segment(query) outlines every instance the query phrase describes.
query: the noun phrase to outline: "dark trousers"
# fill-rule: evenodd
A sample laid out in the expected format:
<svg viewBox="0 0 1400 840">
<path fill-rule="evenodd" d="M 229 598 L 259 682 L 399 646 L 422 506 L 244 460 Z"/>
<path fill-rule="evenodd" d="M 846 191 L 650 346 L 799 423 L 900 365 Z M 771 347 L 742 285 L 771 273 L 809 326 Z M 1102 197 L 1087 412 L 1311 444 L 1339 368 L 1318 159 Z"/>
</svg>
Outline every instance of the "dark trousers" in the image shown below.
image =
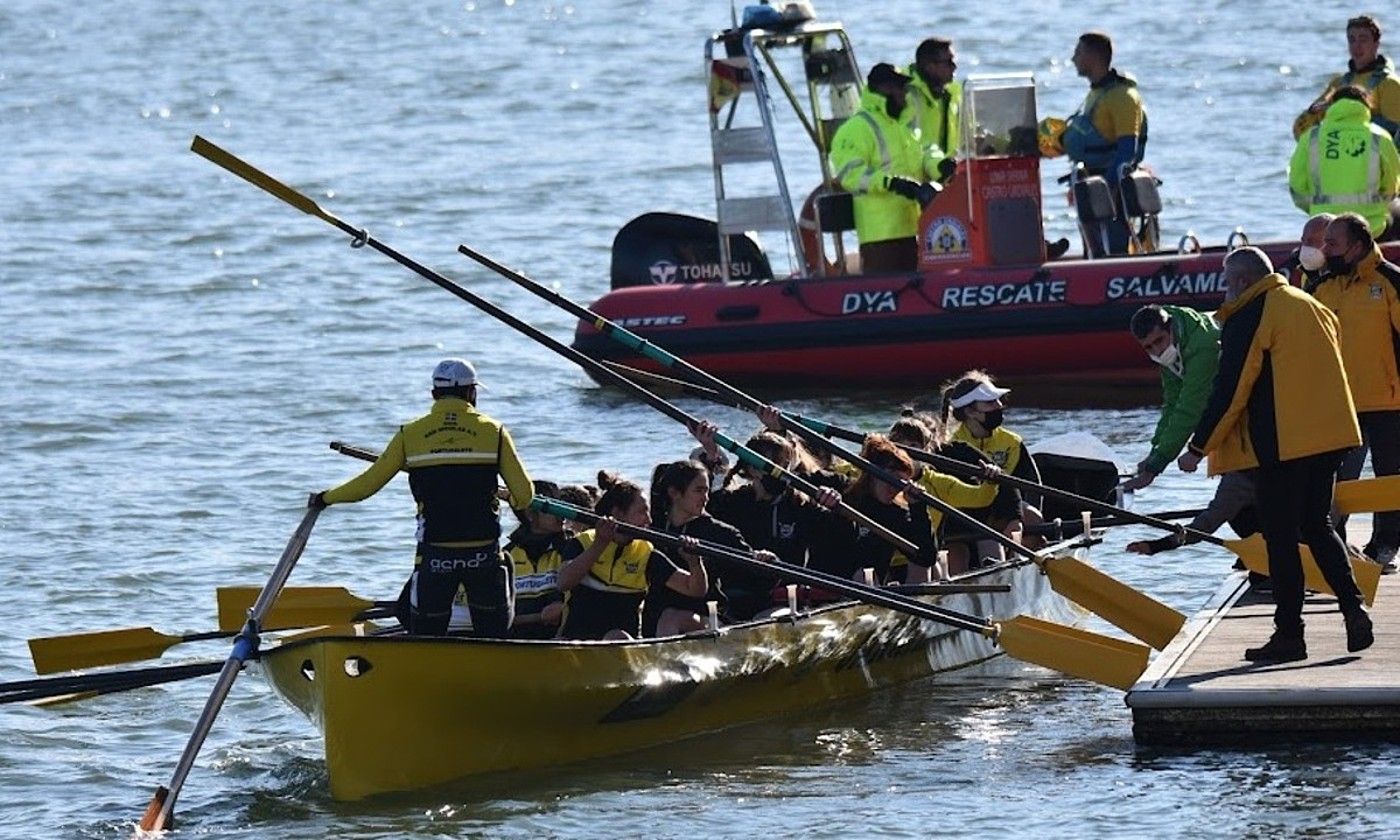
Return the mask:
<svg viewBox="0 0 1400 840">
<path fill-rule="evenodd" d="M 1261 465 L 1255 477 L 1261 528 L 1268 550 L 1269 571 L 1275 603 L 1275 626 L 1280 633 L 1301 635 L 1303 628 L 1302 613 L 1304 585 L 1299 539 L 1309 547 L 1324 577 L 1336 594 L 1339 605 L 1345 615 L 1359 608 L 1363 600 L 1352 574 L 1344 545 L 1332 526 L 1330 516 L 1335 480 L 1345 449 L 1282 462 L 1273 466 Z"/>
<path fill-rule="evenodd" d="M 1374 474 L 1378 477 L 1400 474 L 1400 411 L 1361 412 L 1357 416 L 1363 439 L 1362 445 L 1348 452 L 1338 474 L 1338 481 L 1357 479 L 1360 475 L 1369 449 Z M 1378 512 L 1374 515 L 1372 535 L 1367 544 L 1373 550 L 1382 546 L 1400 546 L 1400 511 Z M 1345 540 L 1345 528 L 1347 517 L 1341 515 L 1338 519 L 1337 531 Z"/>
<path fill-rule="evenodd" d="M 918 262 L 918 252 L 917 239 L 912 237 L 860 244 L 861 273 L 867 275 L 886 273 L 911 272 L 917 270 Z"/>
<path fill-rule="evenodd" d="M 415 635 L 446 635 L 450 622 L 452 605 L 460 588 L 465 588 L 472 619 L 472 636 L 504 639 L 514 618 L 513 566 L 505 560 L 498 547 L 456 548 L 419 544 L 417 565 L 410 583 L 408 632 Z"/>
</svg>

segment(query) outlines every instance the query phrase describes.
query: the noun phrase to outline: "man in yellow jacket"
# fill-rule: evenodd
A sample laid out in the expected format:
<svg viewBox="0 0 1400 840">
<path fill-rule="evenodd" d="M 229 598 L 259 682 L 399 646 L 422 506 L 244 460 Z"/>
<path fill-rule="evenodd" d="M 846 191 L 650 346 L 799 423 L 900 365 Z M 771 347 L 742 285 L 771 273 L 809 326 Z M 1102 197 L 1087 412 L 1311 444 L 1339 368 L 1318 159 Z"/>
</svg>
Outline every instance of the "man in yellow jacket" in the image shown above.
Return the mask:
<svg viewBox="0 0 1400 840">
<path fill-rule="evenodd" d="M 1257 467 L 1256 490 L 1275 603 L 1275 632 L 1263 646 L 1244 651 L 1247 661 L 1282 662 L 1307 658 L 1302 615 L 1304 580 L 1298 542 L 1300 534 L 1335 593 L 1345 621 L 1348 651 L 1361 651 L 1373 643 L 1372 623 L 1364 607 L 1342 542 L 1329 519 L 1337 471 L 1347 451 L 1361 442 L 1338 342 L 1336 316 L 1306 293 L 1289 285 L 1259 249 L 1245 246 L 1225 257 L 1226 301 L 1215 315 L 1222 325 L 1219 369 L 1205 410 L 1178 465 L 1193 472 L 1203 456 L 1210 453 L 1212 473 Z"/>
<path fill-rule="evenodd" d="M 1371 118 L 1373 122 L 1391 136 L 1396 142 L 1400 142 L 1400 77 L 1393 62 L 1379 52 L 1382 32 L 1379 23 L 1373 16 L 1361 15 L 1347 21 L 1346 30 L 1349 58 L 1347 71 L 1332 77 L 1321 95 L 1302 113 L 1294 120 L 1293 137 L 1298 138 L 1322 119 L 1334 92 L 1343 87 L 1355 85 L 1363 89 L 1372 101 L 1374 111 Z"/>
<path fill-rule="evenodd" d="M 905 70 L 910 80 L 907 86 L 907 104 L 904 119 L 917 132 L 920 142 L 929 152 L 947 162 L 940 162 L 941 180 L 946 181 L 953 171 L 953 162 L 959 152 L 962 85 L 953 78 L 957 68 L 952 42 L 941 38 L 928 38 L 921 42 L 916 50 L 914 63 Z"/>
<path fill-rule="evenodd" d="M 313 497 L 313 504 L 328 505 L 360 501 L 376 493 L 402 469 L 408 472 L 410 489 L 417 504 L 417 557 L 407 590 L 409 633 L 445 636 L 450 621 L 452 604 L 460 588 L 465 588 L 475 636 L 504 639 L 513 619 L 513 568 L 501 552 L 496 489 L 498 474 L 506 483 L 513 509 L 526 509 L 533 497 L 533 487 L 504 426 L 475 409 L 478 380 L 474 366 L 464 359 L 445 359 L 436 366 L 432 379 L 433 406 L 428 414 L 401 427 L 374 462 L 357 477 Z"/>
<path fill-rule="evenodd" d="M 1335 218 L 1325 230 L 1323 248 L 1328 273 L 1313 292 L 1317 300 L 1337 315 L 1340 325 L 1340 349 L 1365 444 L 1346 460 L 1338 477 L 1343 481 L 1358 478 L 1368 447 L 1376 476 L 1400 474 L 1400 361 L 1397 357 L 1400 339 L 1400 267 L 1384 260 L 1373 240 L 1367 220 L 1352 212 Z M 1375 515 L 1373 535 L 1364 552 L 1391 571 L 1400 540 L 1400 513 L 1388 512 Z"/>
<path fill-rule="evenodd" d="M 928 182 L 938 177 L 940 158 L 927 152 L 910 126 L 901 121 L 906 107 L 909 78 L 888 63 L 876 64 L 869 73 L 860 109 L 840 127 L 833 138 L 830 159 L 833 176 L 841 188 L 854 195 L 854 212 L 863 273 L 914 271 L 917 267 L 917 230 L 921 207 L 933 199 L 938 187 Z"/>
<path fill-rule="evenodd" d="M 1355 212 L 1365 217 L 1374 236 L 1381 237 L 1391 223 L 1392 205 L 1400 191 L 1400 159 L 1394 142 L 1387 133 L 1370 121 L 1371 113 L 1365 92 L 1356 86 L 1346 86 L 1335 91 L 1321 123 L 1310 129 L 1299 138 L 1289 164 L 1290 191 L 1294 204 L 1308 214 Z"/>
</svg>

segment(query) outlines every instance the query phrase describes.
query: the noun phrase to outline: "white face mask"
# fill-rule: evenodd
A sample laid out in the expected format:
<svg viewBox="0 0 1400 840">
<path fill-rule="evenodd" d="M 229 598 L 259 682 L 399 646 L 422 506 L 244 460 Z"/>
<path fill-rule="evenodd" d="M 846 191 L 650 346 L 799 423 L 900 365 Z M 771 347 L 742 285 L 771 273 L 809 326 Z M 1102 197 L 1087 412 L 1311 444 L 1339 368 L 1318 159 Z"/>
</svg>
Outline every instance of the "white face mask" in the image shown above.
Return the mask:
<svg viewBox="0 0 1400 840">
<path fill-rule="evenodd" d="M 1299 249 L 1299 262 L 1302 267 L 1309 271 L 1317 271 L 1323 268 L 1326 262 L 1325 256 L 1321 249 L 1303 244 Z"/>
<path fill-rule="evenodd" d="M 1174 343 L 1166 348 L 1160 355 L 1155 355 L 1149 354 L 1149 358 L 1156 363 L 1171 370 L 1180 376 L 1181 370 L 1181 361 L 1179 351 Z"/>
</svg>

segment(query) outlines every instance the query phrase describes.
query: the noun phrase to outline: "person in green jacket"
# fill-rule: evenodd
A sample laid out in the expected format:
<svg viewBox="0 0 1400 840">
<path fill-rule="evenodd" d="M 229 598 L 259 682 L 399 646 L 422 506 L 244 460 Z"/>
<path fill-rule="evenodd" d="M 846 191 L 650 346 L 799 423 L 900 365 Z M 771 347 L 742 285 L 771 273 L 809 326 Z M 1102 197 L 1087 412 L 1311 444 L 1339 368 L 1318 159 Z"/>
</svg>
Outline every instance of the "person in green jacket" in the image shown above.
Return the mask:
<svg viewBox="0 0 1400 840">
<path fill-rule="evenodd" d="M 1163 395 L 1163 408 L 1152 439 L 1150 453 L 1137 465 L 1137 474 L 1122 485 L 1124 491 L 1134 491 L 1148 486 L 1179 454 L 1201 418 L 1217 371 L 1220 351 L 1218 327 L 1208 315 L 1191 308 L 1166 305 L 1147 305 L 1138 310 L 1131 319 L 1130 330 L 1149 356 L 1160 367 Z"/>
<path fill-rule="evenodd" d="M 941 158 L 940 164 L 941 180 L 945 181 L 952 175 L 955 159 L 960 149 L 960 112 L 963 86 L 954 79 L 957 65 L 951 41 L 940 38 L 928 38 L 921 42 L 915 52 L 915 61 L 906 70 L 910 80 L 907 86 L 908 106 L 903 114 L 905 122 L 917 131 L 921 144 L 933 155 Z"/>
<path fill-rule="evenodd" d="M 900 120 L 907 106 L 906 87 L 910 79 L 887 62 L 875 65 L 869 73 L 860 109 L 840 127 L 833 138 L 830 159 L 834 182 L 854 196 L 854 211 L 863 274 L 914 271 L 917 267 L 917 230 L 921 207 L 933 199 L 939 188 L 930 182 L 938 177 L 940 157 L 931 156 L 912 129 Z"/>
<path fill-rule="evenodd" d="M 1322 122 L 1299 137 L 1289 164 L 1289 187 L 1294 204 L 1309 214 L 1356 212 L 1366 218 L 1374 237 L 1382 238 L 1391 222 L 1392 205 L 1400 191 L 1400 160 L 1395 143 L 1386 131 L 1371 122 L 1372 114 L 1368 94 L 1357 86 L 1347 86 L 1334 91 Z"/>
</svg>

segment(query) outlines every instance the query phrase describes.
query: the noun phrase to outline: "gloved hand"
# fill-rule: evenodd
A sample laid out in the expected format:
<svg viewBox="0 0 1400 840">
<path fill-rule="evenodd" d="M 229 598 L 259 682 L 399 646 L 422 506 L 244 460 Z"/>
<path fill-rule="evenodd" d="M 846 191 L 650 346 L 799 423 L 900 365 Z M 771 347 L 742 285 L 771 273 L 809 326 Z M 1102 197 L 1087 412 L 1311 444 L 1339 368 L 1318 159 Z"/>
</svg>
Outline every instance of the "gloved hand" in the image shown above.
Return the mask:
<svg viewBox="0 0 1400 840">
<path fill-rule="evenodd" d="M 951 178 L 955 172 L 956 168 L 956 161 L 952 158 L 944 158 L 938 163 L 939 180 L 944 183 Z"/>
<path fill-rule="evenodd" d="M 893 176 L 888 178 L 887 183 L 887 189 L 891 192 L 914 201 L 920 201 L 920 186 L 919 182 L 906 178 L 898 176 Z"/>
<path fill-rule="evenodd" d="M 937 196 L 942 190 L 942 185 L 933 182 L 919 185 L 917 199 L 921 207 L 927 207 Z"/>
</svg>

